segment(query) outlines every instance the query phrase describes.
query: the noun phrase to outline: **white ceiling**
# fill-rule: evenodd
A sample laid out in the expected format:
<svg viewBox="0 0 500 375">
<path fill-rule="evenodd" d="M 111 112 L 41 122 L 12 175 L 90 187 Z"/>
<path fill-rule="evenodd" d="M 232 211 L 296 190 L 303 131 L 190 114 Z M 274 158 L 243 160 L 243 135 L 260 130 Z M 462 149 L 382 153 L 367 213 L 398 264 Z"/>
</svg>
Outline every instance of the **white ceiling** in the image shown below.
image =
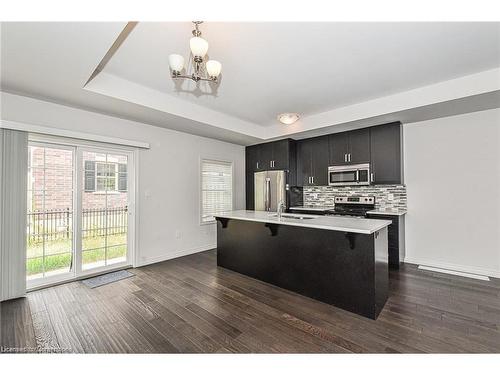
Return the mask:
<svg viewBox="0 0 500 375">
<path fill-rule="evenodd" d="M 416 121 L 426 117 L 438 117 L 466 110 L 497 106 L 500 81 L 500 23 L 206 23 L 200 28 L 210 45 L 209 56 L 223 63 L 223 74 L 216 96 L 178 92 L 169 74 L 167 57 L 171 53 L 180 53 L 187 57 L 191 23 L 139 23 L 100 74 L 84 88 L 85 83 L 126 24 L 118 22 L 98 23 L 47 23 L 1 23 L 1 69 L 0 84 L 2 90 L 78 107 L 154 125 L 243 144 L 305 132 L 328 129 L 332 131 L 343 129 L 345 124 L 370 125 L 370 121 L 393 119 Z M 276 114 L 294 110 L 302 115 L 301 121 L 287 128 L 275 122 Z M 452 101 L 470 97 L 475 100 L 453 106 Z M 480 96 L 490 92 L 495 95 L 486 97 Z M 438 103 L 448 103 L 442 110 Z"/>
<path fill-rule="evenodd" d="M 284 112 L 297 112 L 305 116 L 486 70 L 500 66 L 500 37 L 498 24 L 489 23 L 206 23 L 201 25 L 203 36 L 209 43 L 209 56 L 223 63 L 223 77 L 216 96 L 205 95 L 198 97 L 191 93 L 177 92 L 174 82 L 169 76 L 168 55 L 176 52 L 188 58 L 191 23 L 139 23 L 106 67 L 107 72 L 140 84 L 263 126 L 275 125 L 277 114 Z M 185 81 L 182 88 L 194 89 L 194 82 Z M 209 83 L 201 83 L 202 89 L 208 90 Z"/>
</svg>

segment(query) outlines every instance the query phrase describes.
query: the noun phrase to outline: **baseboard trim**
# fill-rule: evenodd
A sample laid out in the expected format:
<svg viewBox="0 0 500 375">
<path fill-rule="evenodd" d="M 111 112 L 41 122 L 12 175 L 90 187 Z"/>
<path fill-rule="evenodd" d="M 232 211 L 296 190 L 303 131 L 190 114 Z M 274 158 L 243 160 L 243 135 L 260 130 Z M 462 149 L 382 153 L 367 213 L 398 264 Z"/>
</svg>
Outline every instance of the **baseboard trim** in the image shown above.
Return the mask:
<svg viewBox="0 0 500 375">
<path fill-rule="evenodd" d="M 429 271 L 448 274 L 458 276 L 475 279 L 477 280 L 490 281 L 490 278 L 487 276 L 478 275 L 464 272 L 455 271 L 439 268 L 420 265 L 418 267 L 419 270 Z"/>
<path fill-rule="evenodd" d="M 437 268 L 453 271 L 489 277 L 500 278 L 500 271 L 498 270 L 467 266 L 457 264 L 426 259 L 422 259 L 411 257 L 405 257 L 404 262 L 407 263 Z"/>
<path fill-rule="evenodd" d="M 209 245 L 201 246 L 199 247 L 170 253 L 156 257 L 147 258 L 140 261 L 136 267 L 140 267 L 169 260 L 172 259 L 197 253 L 209 250 L 216 248 L 217 244 L 211 244 Z"/>
</svg>

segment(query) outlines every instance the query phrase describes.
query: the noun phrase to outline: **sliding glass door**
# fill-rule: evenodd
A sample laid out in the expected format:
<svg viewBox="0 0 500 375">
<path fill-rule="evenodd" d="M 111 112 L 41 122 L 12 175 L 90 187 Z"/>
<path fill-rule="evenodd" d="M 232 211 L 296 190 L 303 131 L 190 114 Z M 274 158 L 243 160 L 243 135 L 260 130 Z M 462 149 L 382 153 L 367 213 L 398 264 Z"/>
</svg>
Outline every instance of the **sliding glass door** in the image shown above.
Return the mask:
<svg viewBox="0 0 500 375">
<path fill-rule="evenodd" d="M 128 166 L 127 156 L 113 153 L 82 151 L 82 167 L 84 171 L 84 179 L 82 189 L 82 210 L 81 214 L 82 244 L 82 270 L 88 270 L 125 262 L 127 257 L 128 209 L 128 188 L 127 184 Z"/>
<path fill-rule="evenodd" d="M 74 248 L 73 242 L 74 190 L 74 148 L 70 147 L 36 144 L 29 144 L 27 218 L 27 251 L 26 264 L 28 281 L 46 278 L 53 276 L 67 276 L 72 273 L 73 268 Z"/>
<path fill-rule="evenodd" d="M 134 178 L 131 160 L 134 153 L 103 148 L 92 148 L 75 145 L 59 145 L 50 143 L 30 142 L 29 149 L 28 203 L 27 222 L 27 279 L 29 288 L 75 278 L 80 276 L 109 270 L 132 264 L 130 240 L 133 229 L 132 211 L 134 194 L 133 185 Z"/>
</svg>

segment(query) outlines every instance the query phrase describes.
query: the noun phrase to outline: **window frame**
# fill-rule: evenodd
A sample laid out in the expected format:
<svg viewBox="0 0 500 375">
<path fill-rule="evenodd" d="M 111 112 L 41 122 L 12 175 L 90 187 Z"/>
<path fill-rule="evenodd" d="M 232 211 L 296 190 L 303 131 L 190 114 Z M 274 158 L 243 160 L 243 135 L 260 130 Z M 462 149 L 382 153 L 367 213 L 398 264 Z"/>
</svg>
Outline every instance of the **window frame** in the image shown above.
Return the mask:
<svg viewBox="0 0 500 375">
<path fill-rule="evenodd" d="M 234 167 L 234 163 L 233 161 L 217 159 L 216 158 L 200 157 L 199 164 L 199 216 L 199 225 L 212 225 L 216 223 L 217 220 L 203 221 L 203 162 L 209 162 L 228 165 L 231 167 L 231 209 L 234 209 L 235 201 L 234 186 L 235 188 Z"/>
<path fill-rule="evenodd" d="M 121 193 L 118 189 L 118 178 L 119 174 L 118 169 L 118 163 L 114 162 L 100 161 L 95 161 L 96 166 L 95 169 L 95 189 L 94 194 L 110 193 Z M 98 169 L 97 164 L 106 165 L 104 166 L 114 165 L 114 172 L 115 188 L 112 190 L 108 190 L 105 188 L 104 190 L 100 189 L 98 189 L 98 179 L 105 180 L 111 179 L 113 177 L 105 176 L 98 176 Z"/>
</svg>

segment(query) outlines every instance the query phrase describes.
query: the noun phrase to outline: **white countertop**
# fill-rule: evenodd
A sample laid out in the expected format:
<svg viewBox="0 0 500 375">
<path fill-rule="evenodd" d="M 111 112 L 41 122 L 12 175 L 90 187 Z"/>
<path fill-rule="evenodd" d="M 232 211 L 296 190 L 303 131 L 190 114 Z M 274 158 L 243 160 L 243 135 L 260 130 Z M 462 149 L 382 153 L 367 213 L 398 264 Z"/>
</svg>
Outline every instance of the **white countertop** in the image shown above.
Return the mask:
<svg viewBox="0 0 500 375">
<path fill-rule="evenodd" d="M 309 206 L 305 205 L 307 206 L 298 206 L 288 208 L 291 210 L 295 210 L 314 211 L 324 211 L 331 210 L 335 207 L 333 206 Z"/>
<path fill-rule="evenodd" d="M 339 231 L 366 234 L 371 234 L 393 223 L 388 220 L 359 218 L 355 217 L 347 217 L 331 216 L 315 215 L 295 214 L 285 213 L 282 215 L 298 217 L 310 217 L 313 219 L 299 219 L 282 217 L 281 219 L 275 216 L 276 212 L 236 210 L 238 211 L 229 211 L 216 214 L 216 217 L 266 223 L 286 225 L 303 227 Z"/>
<path fill-rule="evenodd" d="M 370 211 L 367 212 L 367 214 L 382 215 L 388 215 L 401 216 L 406 214 L 407 212 L 407 210 L 403 209 L 394 209 L 388 208 L 390 209 L 377 209 Z"/>
</svg>

